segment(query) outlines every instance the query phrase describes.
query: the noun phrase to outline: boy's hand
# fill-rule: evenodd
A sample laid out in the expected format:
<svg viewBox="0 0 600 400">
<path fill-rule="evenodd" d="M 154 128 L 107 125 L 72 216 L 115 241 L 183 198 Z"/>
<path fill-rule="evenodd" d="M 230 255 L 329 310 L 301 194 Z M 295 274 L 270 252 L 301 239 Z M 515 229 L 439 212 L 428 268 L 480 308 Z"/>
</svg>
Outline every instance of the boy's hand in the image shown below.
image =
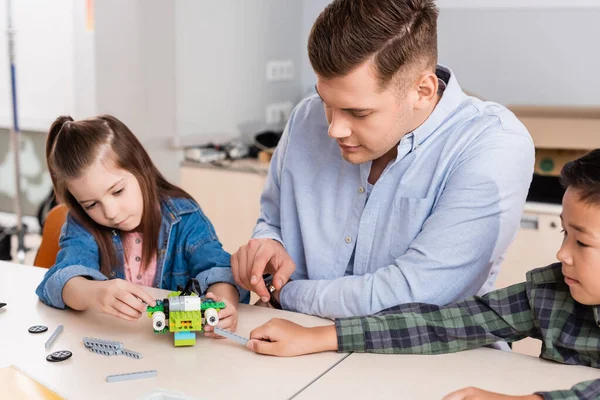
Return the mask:
<svg viewBox="0 0 600 400">
<path fill-rule="evenodd" d="M 495 393 L 482 390 L 477 388 L 470 387 L 468 388 L 464 388 L 449 394 L 442 400 L 543 400 L 541 396 L 536 395 L 516 396 L 512 396 Z"/>
<path fill-rule="evenodd" d="M 141 317 L 146 310 L 147 305 L 155 306 L 155 301 L 150 294 L 149 294 L 140 287 L 130 282 L 120 279 L 114 279 L 105 281 L 89 281 L 85 282 L 79 281 L 87 299 L 87 309 L 115 316 L 122 319 L 130 321 L 135 321 Z"/>
<path fill-rule="evenodd" d="M 334 325 L 310 328 L 304 327 L 287 320 L 281 319 L 273 319 L 265 324 L 253 330 L 250 334 L 250 339 L 246 346 L 257 353 L 278 356 L 294 356 L 332 350 L 337 350 L 337 335 Z"/>
<path fill-rule="evenodd" d="M 225 303 L 226 307 L 218 312 L 219 321 L 217 326 L 228 331 L 235 332 L 237 328 L 238 316 L 239 294 L 236 288 L 232 285 L 225 283 L 218 283 L 210 286 L 206 295 L 206 298 L 218 302 L 222 301 Z M 214 338 L 223 339 L 223 337 L 214 333 L 214 327 L 207 324 L 205 324 L 203 328 L 205 333 L 205 336 Z"/>
</svg>

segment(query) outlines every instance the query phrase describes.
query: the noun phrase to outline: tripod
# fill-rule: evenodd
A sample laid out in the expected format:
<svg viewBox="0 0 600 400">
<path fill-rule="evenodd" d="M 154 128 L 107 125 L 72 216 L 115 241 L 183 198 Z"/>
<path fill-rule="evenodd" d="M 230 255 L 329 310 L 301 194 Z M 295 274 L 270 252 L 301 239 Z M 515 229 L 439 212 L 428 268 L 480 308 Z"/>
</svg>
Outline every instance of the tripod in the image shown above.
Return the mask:
<svg viewBox="0 0 600 400">
<path fill-rule="evenodd" d="M 25 250 L 24 240 L 25 230 L 22 221 L 21 193 L 20 167 L 21 136 L 18 123 L 17 100 L 15 59 L 14 48 L 14 31 L 12 23 L 12 0 L 6 0 L 7 10 L 7 34 L 10 70 L 11 86 L 12 112 L 13 122 L 10 133 L 12 150 L 14 152 L 15 172 L 15 181 L 16 191 L 14 201 L 14 209 L 17 219 L 16 227 L 7 233 L 3 233 L 10 235 L 15 234 L 18 240 L 17 259 L 21 264 L 25 261 Z"/>
</svg>

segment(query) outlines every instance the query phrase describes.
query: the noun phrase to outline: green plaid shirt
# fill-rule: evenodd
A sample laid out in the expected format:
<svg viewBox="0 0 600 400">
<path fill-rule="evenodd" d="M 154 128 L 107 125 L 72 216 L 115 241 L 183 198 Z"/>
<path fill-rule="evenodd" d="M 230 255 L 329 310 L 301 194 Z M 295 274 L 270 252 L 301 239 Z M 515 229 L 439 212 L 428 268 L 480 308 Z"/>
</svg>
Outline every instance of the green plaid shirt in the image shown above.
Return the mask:
<svg viewBox="0 0 600 400">
<path fill-rule="evenodd" d="M 543 340 L 541 358 L 568 364 L 590 366 L 600 368 L 600 337 L 599 306 L 587 306 L 576 302 L 572 297 L 561 270 L 561 263 L 555 264 L 528 272 L 526 282 L 515 285 L 443 307 L 428 304 L 414 303 L 397 306 L 370 317 L 337 319 L 335 323 L 338 337 L 339 352 L 409 353 L 416 354 L 440 354 L 476 348 L 500 341 L 514 342 L 529 337 Z M 568 390 L 538 393 L 546 399 L 600 399 L 600 379 L 580 383 Z"/>
</svg>

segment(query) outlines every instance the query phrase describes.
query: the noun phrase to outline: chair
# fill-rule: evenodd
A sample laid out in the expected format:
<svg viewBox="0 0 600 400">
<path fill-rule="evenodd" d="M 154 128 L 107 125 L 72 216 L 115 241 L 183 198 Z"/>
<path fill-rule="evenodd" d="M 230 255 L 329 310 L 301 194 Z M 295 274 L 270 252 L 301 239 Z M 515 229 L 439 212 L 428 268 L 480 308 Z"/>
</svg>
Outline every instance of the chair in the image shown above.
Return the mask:
<svg viewBox="0 0 600 400">
<path fill-rule="evenodd" d="M 59 248 L 59 240 L 62 227 L 67 218 L 68 208 L 62 204 L 58 204 L 48 212 L 44 224 L 42 234 L 42 240 L 34 261 L 34 266 L 45 268 L 51 268 L 55 263 Z"/>
</svg>

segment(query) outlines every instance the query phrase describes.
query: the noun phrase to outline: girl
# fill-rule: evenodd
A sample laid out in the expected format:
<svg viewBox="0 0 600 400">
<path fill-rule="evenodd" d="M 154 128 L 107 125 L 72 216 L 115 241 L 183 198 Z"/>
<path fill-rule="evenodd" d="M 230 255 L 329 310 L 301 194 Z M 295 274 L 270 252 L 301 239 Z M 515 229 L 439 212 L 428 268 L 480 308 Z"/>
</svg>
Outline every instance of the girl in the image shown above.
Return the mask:
<svg viewBox="0 0 600 400">
<path fill-rule="evenodd" d="M 129 321 L 137 320 L 145 311 L 147 305 L 155 305 L 155 300 L 140 286 L 149 286 L 172 290 L 185 285 L 190 278 L 196 278 L 208 298 L 225 301 L 227 306 L 219 314 L 219 327 L 235 330 L 237 323 L 237 308 L 240 297 L 247 303 L 249 293 L 235 285 L 230 266 L 230 255 L 223 250 L 212 225 L 195 201 L 184 191 L 166 181 L 132 132 L 119 120 L 111 116 L 105 115 L 75 122 L 71 117 L 60 116 L 51 126 L 46 146 L 47 163 L 55 191 L 60 201 L 68 206 L 69 214 L 61 232 L 60 249 L 55 264 L 35 291 L 44 303 L 59 308 L 69 307 L 76 310 L 89 309 L 113 315 Z M 217 337 L 212 331 L 208 336 Z"/>
</svg>

